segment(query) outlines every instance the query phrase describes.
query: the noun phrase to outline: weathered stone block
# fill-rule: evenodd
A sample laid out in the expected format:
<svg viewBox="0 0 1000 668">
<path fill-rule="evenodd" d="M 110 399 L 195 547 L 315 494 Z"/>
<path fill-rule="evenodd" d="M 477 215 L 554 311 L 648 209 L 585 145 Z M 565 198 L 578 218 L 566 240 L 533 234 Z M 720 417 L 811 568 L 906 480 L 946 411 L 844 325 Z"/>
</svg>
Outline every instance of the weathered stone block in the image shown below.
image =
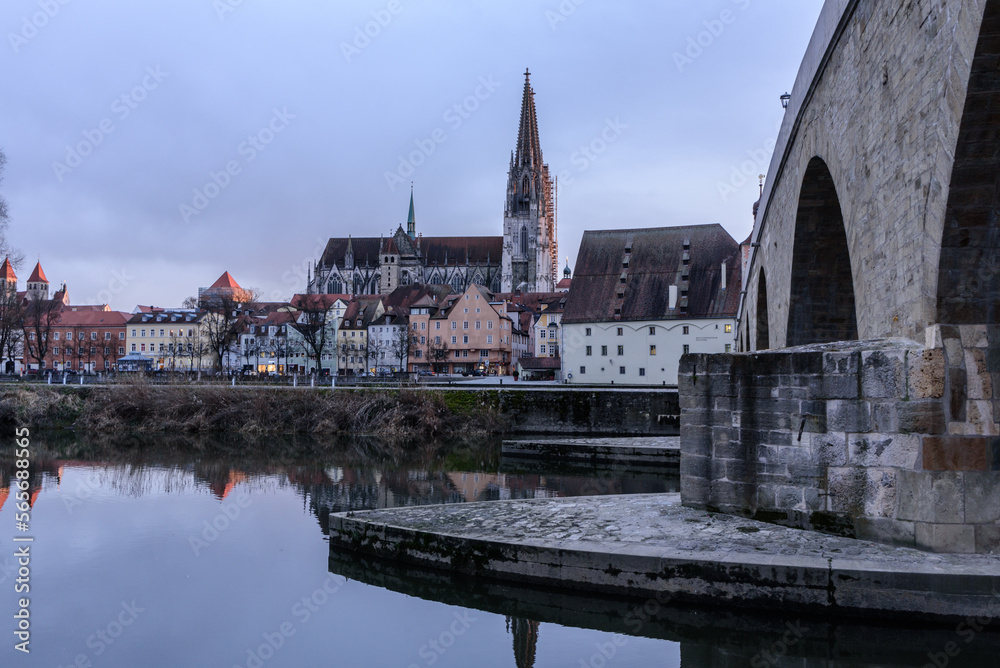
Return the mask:
<svg viewBox="0 0 1000 668">
<path fill-rule="evenodd" d="M 948 430 L 943 407 L 940 401 L 928 400 L 903 401 L 898 404 L 897 411 L 899 422 L 899 430 L 903 433 L 928 434 L 944 434 Z"/>
<path fill-rule="evenodd" d="M 944 350 L 938 349 L 925 350 L 919 353 L 913 352 L 908 356 L 908 396 L 912 399 L 919 399 L 940 398 L 944 396 L 945 386 L 945 367 Z"/>
<path fill-rule="evenodd" d="M 987 325 L 963 325 L 959 327 L 960 339 L 964 348 L 984 348 L 988 347 L 987 330 Z"/>
<path fill-rule="evenodd" d="M 862 398 L 891 398 L 902 397 L 904 392 L 904 352 L 864 351 L 862 355 Z"/>
<path fill-rule="evenodd" d="M 897 475 L 895 469 L 887 468 L 881 469 L 871 468 L 866 471 L 867 479 L 864 502 L 864 516 L 872 518 L 892 518 L 896 516 L 898 497 Z"/>
<path fill-rule="evenodd" d="M 984 349 L 965 349 L 965 368 L 967 376 L 968 398 L 974 400 L 991 400 L 993 396 L 992 376 L 986 368 L 986 354 Z"/>
<path fill-rule="evenodd" d="M 938 552 L 959 553 L 976 553 L 976 532 L 974 527 L 969 525 L 928 523 L 918 522 L 915 526 L 916 548 Z"/>
<path fill-rule="evenodd" d="M 681 496 L 683 505 L 695 508 L 704 508 L 708 505 L 710 496 L 710 483 L 707 479 L 702 477 L 682 475 L 680 480 Z"/>
<path fill-rule="evenodd" d="M 828 505 L 831 511 L 849 514 L 853 516 L 859 516 L 863 515 L 865 494 L 867 482 L 865 470 L 857 467 L 830 467 L 827 473 L 827 491 L 829 496 Z"/>
<path fill-rule="evenodd" d="M 827 433 L 814 435 L 811 444 L 812 457 L 817 461 L 827 466 L 836 467 L 845 467 L 848 461 L 847 435 L 843 433 Z"/>
<path fill-rule="evenodd" d="M 861 435 L 854 435 L 850 436 L 848 445 L 849 449 L 850 463 L 855 466 L 874 467 L 895 467 L 913 470 L 918 460 L 920 451 L 921 437 L 916 435 L 872 433 Z"/>
<path fill-rule="evenodd" d="M 965 493 L 964 474 L 960 472 L 920 472 L 900 470 L 897 475 L 899 505 L 897 519 L 910 521 L 960 524 L 964 521 L 965 509 Z"/>
<path fill-rule="evenodd" d="M 797 376 L 816 374 L 822 374 L 824 371 L 824 353 L 818 352 L 798 352 L 790 354 L 791 360 L 791 373 Z"/>
<path fill-rule="evenodd" d="M 981 525 L 975 527 L 976 537 L 976 552 L 986 554 L 995 554 L 1000 553 L 1000 526 L 996 525 Z"/>
<path fill-rule="evenodd" d="M 856 537 L 863 540 L 868 540 L 888 544 L 909 547 L 915 547 L 916 542 L 915 531 L 915 523 L 885 518 L 878 518 L 860 517 L 855 519 Z"/>
<path fill-rule="evenodd" d="M 823 355 L 823 372 L 825 375 L 838 374 L 844 374 L 856 377 L 860 370 L 861 358 L 859 352 L 825 352 Z"/>
<path fill-rule="evenodd" d="M 883 433 L 894 433 L 899 432 L 898 400 L 896 401 L 885 401 L 873 403 L 873 422 L 872 427 L 873 431 Z"/>
<path fill-rule="evenodd" d="M 1000 473 L 991 472 L 970 472 L 965 475 L 965 521 L 974 524 L 1000 523 Z"/>
<path fill-rule="evenodd" d="M 872 418 L 871 411 L 871 403 L 864 401 L 831 400 L 828 404 L 827 413 L 827 424 L 830 431 L 859 433 L 871 431 Z"/>
<path fill-rule="evenodd" d="M 988 467 L 987 446 L 987 441 L 984 437 L 968 436 L 950 436 L 923 436 L 922 459 L 922 468 L 926 471 L 986 471 Z"/>
<path fill-rule="evenodd" d="M 680 466 L 680 475 L 709 480 L 712 475 L 712 459 L 709 457 L 695 456 L 685 454 L 681 457 Z"/>
<path fill-rule="evenodd" d="M 803 510 L 806 508 L 803 488 L 795 486 L 781 486 L 776 491 L 776 497 L 775 508 L 783 510 Z"/>
</svg>

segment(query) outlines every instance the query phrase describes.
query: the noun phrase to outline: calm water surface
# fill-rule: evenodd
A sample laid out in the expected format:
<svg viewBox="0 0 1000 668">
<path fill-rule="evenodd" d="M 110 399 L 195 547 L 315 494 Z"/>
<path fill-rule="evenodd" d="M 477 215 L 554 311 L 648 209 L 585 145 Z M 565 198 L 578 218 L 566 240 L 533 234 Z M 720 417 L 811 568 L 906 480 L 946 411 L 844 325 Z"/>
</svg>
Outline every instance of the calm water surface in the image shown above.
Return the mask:
<svg viewBox="0 0 1000 668">
<path fill-rule="evenodd" d="M 0 666 L 233 667 L 366 666 L 411 668 L 429 666 L 540 667 L 683 666 L 918 666 L 956 636 L 956 631 L 877 630 L 714 611 L 678 610 L 657 603 L 595 599 L 459 579 L 329 552 L 326 530 L 329 511 L 499 499 L 675 491 L 676 477 L 626 471 L 560 470 L 500 460 L 496 443 L 474 448 L 423 447 L 414 455 L 393 454 L 377 443 L 321 444 L 313 442 L 198 442 L 160 438 L 155 443 L 36 439 L 32 473 L 31 654 L 13 650 L 14 582 L 15 503 L 7 495 L 15 462 L 0 460 L 0 535 L 5 538 L 0 560 L 0 611 L 5 621 Z M 1000 665 L 995 636 L 982 632 L 949 665 Z"/>
</svg>

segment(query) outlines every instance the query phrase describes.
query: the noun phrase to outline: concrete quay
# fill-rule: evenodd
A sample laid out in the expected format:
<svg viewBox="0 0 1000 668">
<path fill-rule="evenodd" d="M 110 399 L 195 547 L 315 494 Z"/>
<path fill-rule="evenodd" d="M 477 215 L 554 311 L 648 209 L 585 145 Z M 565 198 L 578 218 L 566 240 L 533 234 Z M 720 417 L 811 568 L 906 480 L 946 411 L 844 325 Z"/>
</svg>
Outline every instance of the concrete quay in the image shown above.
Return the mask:
<svg viewBox="0 0 1000 668">
<path fill-rule="evenodd" d="M 743 518 L 684 508 L 678 494 L 507 501 L 332 514 L 330 520 L 331 551 L 348 550 L 371 556 L 468 575 L 581 592 L 593 592 L 683 603 L 699 603 L 794 613 L 945 623 L 970 617 L 1000 619 L 1000 559 L 993 555 L 943 555 L 794 529 Z"/>
<path fill-rule="evenodd" d="M 680 467 L 680 437 L 630 437 L 626 438 L 581 438 L 504 440 L 502 446 L 502 456 L 514 458 L 543 459 L 548 462 L 585 463 L 634 467 Z"/>
</svg>

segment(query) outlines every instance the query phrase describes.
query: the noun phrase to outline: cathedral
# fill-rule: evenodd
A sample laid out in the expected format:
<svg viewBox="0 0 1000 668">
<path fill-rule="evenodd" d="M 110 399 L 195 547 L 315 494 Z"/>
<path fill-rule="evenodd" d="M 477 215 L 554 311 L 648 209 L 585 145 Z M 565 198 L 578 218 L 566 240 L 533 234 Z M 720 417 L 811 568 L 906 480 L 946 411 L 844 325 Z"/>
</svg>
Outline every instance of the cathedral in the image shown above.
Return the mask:
<svg viewBox="0 0 1000 668">
<path fill-rule="evenodd" d="M 463 292 L 472 284 L 482 285 L 492 292 L 551 292 L 555 289 L 558 267 L 556 186 L 542 157 L 533 90 L 530 83 L 530 71 L 526 74 L 516 149 L 511 156 L 503 223 L 503 236 L 469 237 L 430 237 L 417 232 L 412 190 L 406 230 L 401 224 L 391 237 L 361 237 L 331 238 L 309 276 L 308 293 L 363 295 L 387 294 L 401 286 L 416 284 L 448 284 L 457 292 Z"/>
</svg>

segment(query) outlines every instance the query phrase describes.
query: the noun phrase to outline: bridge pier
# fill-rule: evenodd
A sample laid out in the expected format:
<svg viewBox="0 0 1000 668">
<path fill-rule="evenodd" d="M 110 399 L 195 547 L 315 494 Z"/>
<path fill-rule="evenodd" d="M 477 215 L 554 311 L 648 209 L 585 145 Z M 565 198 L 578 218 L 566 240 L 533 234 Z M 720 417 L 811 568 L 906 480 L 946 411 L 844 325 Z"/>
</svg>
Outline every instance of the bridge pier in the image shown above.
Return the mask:
<svg viewBox="0 0 1000 668">
<path fill-rule="evenodd" d="M 1000 397 L 994 398 L 993 387 L 1000 387 L 1000 326 L 952 326 L 928 327 L 926 347 L 905 339 L 833 343 L 748 354 L 684 356 L 680 374 L 681 432 L 681 490 L 684 505 L 871 540 L 941 552 L 986 553 L 1000 551 L 1000 428 L 994 416 L 1000 414 Z"/>
</svg>

